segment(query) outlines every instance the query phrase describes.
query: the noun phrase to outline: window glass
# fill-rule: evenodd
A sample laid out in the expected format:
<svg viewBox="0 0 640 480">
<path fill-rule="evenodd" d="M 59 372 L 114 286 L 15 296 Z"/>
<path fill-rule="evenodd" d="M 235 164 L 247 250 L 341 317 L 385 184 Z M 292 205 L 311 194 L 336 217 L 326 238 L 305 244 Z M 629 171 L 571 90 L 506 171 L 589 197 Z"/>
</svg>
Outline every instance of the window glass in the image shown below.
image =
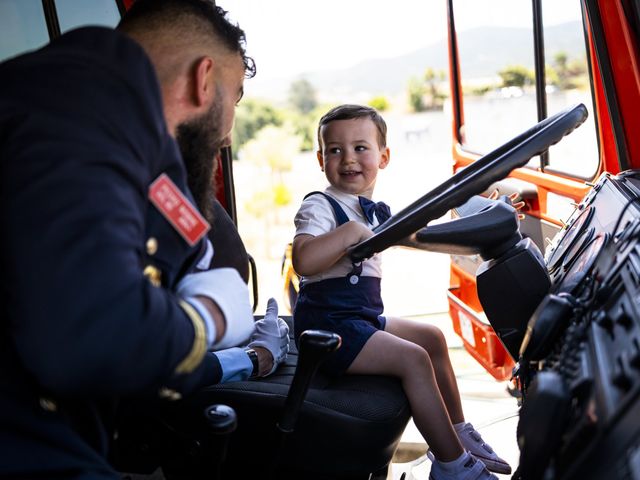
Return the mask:
<svg viewBox="0 0 640 480">
<path fill-rule="evenodd" d="M 487 153 L 535 124 L 537 120 L 535 92 L 532 13 L 531 0 L 491 0 L 480 2 L 476 0 L 455 0 L 454 6 L 460 69 L 463 93 L 464 124 L 461 131 L 464 147 L 478 153 Z"/>
<path fill-rule="evenodd" d="M 48 42 L 49 38 L 41 0 L 1 0 L 0 5 L 0 61 L 32 49 L 42 46 Z"/>
<path fill-rule="evenodd" d="M 455 17 L 463 97 L 464 124 L 461 133 L 464 148 L 483 155 L 537 123 L 537 116 L 534 63 L 533 16 L 531 0 L 489 0 L 482 3 L 482 8 L 473 0 L 455 0 Z M 587 55 L 579 0 L 567 1 L 541 0 L 546 70 L 546 86 L 545 91 L 548 117 L 577 103 L 583 103 L 589 111 L 589 117 L 583 125 L 549 150 L 547 170 L 565 173 L 575 177 L 590 178 L 596 173 L 598 162 L 597 140 L 588 72 Z M 540 159 L 536 157 L 528 163 L 533 169 L 540 166 Z"/>
<path fill-rule="evenodd" d="M 598 164 L 598 150 L 593 106 L 588 71 L 587 54 L 584 36 L 582 17 L 578 2 L 559 2 L 552 0 L 542 0 L 542 12 L 545 49 L 547 105 L 548 116 L 575 104 L 582 103 L 587 107 L 589 114 L 587 121 L 556 145 L 550 148 L 548 169 L 565 173 L 582 178 L 591 178 L 595 175 Z"/>
<path fill-rule="evenodd" d="M 93 25 L 100 25 L 104 26 L 115 27 L 120 20 L 120 16 L 116 0 L 55 0 L 61 33 L 80 26 Z"/>
</svg>

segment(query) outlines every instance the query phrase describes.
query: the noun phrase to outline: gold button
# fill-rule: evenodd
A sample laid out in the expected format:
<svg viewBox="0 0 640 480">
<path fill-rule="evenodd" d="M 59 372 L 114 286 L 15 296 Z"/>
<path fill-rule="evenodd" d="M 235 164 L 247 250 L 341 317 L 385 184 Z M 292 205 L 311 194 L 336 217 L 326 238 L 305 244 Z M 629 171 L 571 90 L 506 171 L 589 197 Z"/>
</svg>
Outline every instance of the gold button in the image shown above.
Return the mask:
<svg viewBox="0 0 640 480">
<path fill-rule="evenodd" d="M 162 274 L 160 270 L 156 267 L 152 265 L 147 265 L 143 271 L 143 273 L 149 280 L 152 285 L 156 287 L 160 287 L 161 285 Z"/>
<path fill-rule="evenodd" d="M 162 387 L 158 392 L 160 397 L 171 401 L 176 401 L 181 399 L 182 395 L 178 392 L 174 390 L 170 389 L 166 387 Z"/>
<path fill-rule="evenodd" d="M 41 408 L 47 411 L 52 412 L 56 412 L 57 410 L 57 404 L 53 401 L 50 399 L 44 397 L 40 397 L 39 401 Z"/>
<path fill-rule="evenodd" d="M 146 242 L 146 250 L 148 255 L 155 255 L 158 249 L 158 243 L 156 238 L 154 237 L 150 237 Z"/>
</svg>

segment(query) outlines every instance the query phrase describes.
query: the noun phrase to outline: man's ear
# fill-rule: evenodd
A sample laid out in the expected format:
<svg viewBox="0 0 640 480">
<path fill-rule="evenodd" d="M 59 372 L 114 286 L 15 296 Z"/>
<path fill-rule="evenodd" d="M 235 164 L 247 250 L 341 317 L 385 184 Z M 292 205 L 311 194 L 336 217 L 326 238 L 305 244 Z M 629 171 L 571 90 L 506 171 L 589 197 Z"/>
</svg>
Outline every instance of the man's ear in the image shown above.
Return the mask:
<svg viewBox="0 0 640 480">
<path fill-rule="evenodd" d="M 379 165 L 379 169 L 385 169 L 388 164 L 390 160 L 390 151 L 389 147 L 385 147 L 385 148 L 381 150 L 381 153 Z"/>
<path fill-rule="evenodd" d="M 193 99 L 197 107 L 210 104 L 213 96 L 215 96 L 215 89 L 214 74 L 217 65 L 211 57 L 205 56 L 200 59 L 196 62 L 193 74 L 193 83 L 194 87 L 193 92 Z"/>
<path fill-rule="evenodd" d="M 324 171 L 324 161 L 323 157 L 322 152 L 321 150 L 316 151 L 317 157 L 321 170 Z"/>
</svg>

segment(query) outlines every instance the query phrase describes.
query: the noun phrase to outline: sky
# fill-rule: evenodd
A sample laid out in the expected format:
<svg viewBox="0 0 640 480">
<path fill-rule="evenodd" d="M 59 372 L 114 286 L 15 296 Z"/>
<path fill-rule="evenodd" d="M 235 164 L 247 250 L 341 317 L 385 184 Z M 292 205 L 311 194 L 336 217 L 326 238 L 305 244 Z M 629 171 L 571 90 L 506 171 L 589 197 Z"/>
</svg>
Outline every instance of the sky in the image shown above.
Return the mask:
<svg viewBox="0 0 640 480">
<path fill-rule="evenodd" d="M 367 59 L 387 58 L 412 52 L 446 38 L 446 0 L 327 0 L 312 2 L 308 0 L 218 0 L 218 5 L 222 6 L 246 33 L 248 54 L 256 60 L 259 74 L 253 82 L 295 76 L 306 72 L 348 67 Z M 462 8 L 464 13 L 456 17 L 457 29 L 462 30 L 482 26 L 531 26 L 531 0 L 455 0 L 455 9 Z M 574 13 L 578 0 L 543 0 L 543 16 L 549 24 L 576 19 Z M 487 9 L 487 4 L 495 5 L 497 9 Z"/>
</svg>

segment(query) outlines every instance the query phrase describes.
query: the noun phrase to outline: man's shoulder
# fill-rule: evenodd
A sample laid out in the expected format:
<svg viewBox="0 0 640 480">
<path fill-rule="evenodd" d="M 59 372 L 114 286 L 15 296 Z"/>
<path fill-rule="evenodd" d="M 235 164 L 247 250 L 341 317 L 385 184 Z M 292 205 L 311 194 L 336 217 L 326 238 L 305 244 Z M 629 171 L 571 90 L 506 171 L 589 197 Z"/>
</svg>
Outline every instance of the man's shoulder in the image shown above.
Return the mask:
<svg viewBox="0 0 640 480">
<path fill-rule="evenodd" d="M 0 68 L 0 117 L 29 116 L 33 125 L 47 125 L 52 123 L 59 128 L 60 118 L 67 122 L 74 122 L 78 127 L 68 128 L 61 133 L 65 137 L 72 137 L 80 132 L 94 132 L 94 136 L 107 142 L 117 138 L 128 138 L 131 144 L 139 144 L 150 139 L 157 143 L 164 141 L 166 130 L 159 84 L 152 64 L 142 47 L 122 33 L 106 27 L 84 27 L 67 32 L 43 48 L 17 57 L 2 64 Z M 41 81 L 46 71 L 47 82 Z M 110 125 L 111 130 L 103 129 L 104 125 Z"/>
<path fill-rule="evenodd" d="M 52 42 L 49 46 L 41 50 L 45 53 L 48 47 L 53 58 L 57 57 L 63 62 L 65 57 L 71 62 L 75 58 L 83 58 L 91 66 L 110 70 L 129 82 L 139 79 L 152 82 L 151 87 L 157 81 L 154 68 L 149 58 L 142 47 L 128 36 L 114 29 L 103 27 L 94 26 L 78 28 L 67 32 Z"/>
<path fill-rule="evenodd" d="M 16 72 L 27 73 L 46 68 L 48 77 L 72 77 L 93 74 L 98 80 L 106 75 L 117 76 L 125 83 L 134 83 L 138 86 L 145 85 L 145 89 L 140 89 L 139 94 L 156 89 L 159 96 L 159 87 L 154 68 L 150 60 L 141 46 L 123 33 L 107 27 L 92 26 L 75 29 L 65 33 L 40 49 L 25 53 L 0 64 L 4 73 Z"/>
</svg>

